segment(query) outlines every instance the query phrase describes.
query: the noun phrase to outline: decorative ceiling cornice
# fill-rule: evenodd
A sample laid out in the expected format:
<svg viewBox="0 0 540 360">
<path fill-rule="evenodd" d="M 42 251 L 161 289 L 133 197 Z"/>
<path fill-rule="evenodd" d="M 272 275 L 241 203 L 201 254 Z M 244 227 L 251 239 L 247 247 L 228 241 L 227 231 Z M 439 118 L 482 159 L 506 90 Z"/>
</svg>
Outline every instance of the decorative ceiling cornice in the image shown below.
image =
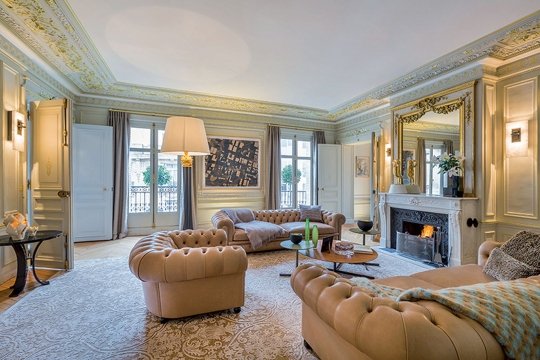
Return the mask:
<svg viewBox="0 0 540 360">
<path fill-rule="evenodd" d="M 467 64 L 489 56 L 499 59 L 506 60 L 532 50 L 540 48 L 540 10 L 520 21 L 510 25 L 423 66 L 329 111 L 321 109 L 205 94 L 121 83 L 117 82 L 107 65 L 96 49 L 67 3 L 63 0 L 0 0 L 0 19 L 13 33 L 18 35 L 24 42 L 70 80 L 85 94 L 144 100 L 189 107 L 284 116 L 301 119 L 322 120 L 333 122 L 345 119 L 388 102 L 388 98 L 416 85 L 433 79 Z"/>
</svg>

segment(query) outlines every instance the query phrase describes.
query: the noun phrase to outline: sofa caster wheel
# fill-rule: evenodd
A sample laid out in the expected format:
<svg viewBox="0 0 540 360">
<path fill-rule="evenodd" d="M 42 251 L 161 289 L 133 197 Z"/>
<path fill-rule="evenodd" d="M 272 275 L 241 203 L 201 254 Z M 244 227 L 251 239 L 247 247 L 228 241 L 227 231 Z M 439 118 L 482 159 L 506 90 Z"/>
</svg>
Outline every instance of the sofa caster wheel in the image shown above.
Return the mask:
<svg viewBox="0 0 540 360">
<path fill-rule="evenodd" d="M 234 313 L 237 314 L 241 312 L 241 308 L 239 307 L 235 307 L 233 310 Z"/>
<path fill-rule="evenodd" d="M 169 320 L 169 319 L 164 318 L 160 318 L 160 323 L 163 324 L 167 323 Z"/>
<path fill-rule="evenodd" d="M 304 347 L 309 350 L 312 350 L 312 348 L 306 340 L 303 340 Z"/>
</svg>

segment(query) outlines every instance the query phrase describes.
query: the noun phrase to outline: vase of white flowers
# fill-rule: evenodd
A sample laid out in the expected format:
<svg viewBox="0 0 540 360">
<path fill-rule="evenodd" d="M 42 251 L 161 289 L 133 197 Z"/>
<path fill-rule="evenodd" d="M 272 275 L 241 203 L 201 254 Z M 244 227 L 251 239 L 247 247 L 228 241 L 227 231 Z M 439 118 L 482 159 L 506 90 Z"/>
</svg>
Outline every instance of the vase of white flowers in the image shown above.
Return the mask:
<svg viewBox="0 0 540 360">
<path fill-rule="evenodd" d="M 459 151 L 454 154 L 449 154 L 445 152 L 440 156 L 436 158 L 435 162 L 439 168 L 439 173 L 448 174 L 448 189 L 443 194 L 448 195 L 454 197 L 463 197 L 463 183 L 462 179 L 463 175 L 463 162 L 465 158 L 459 155 Z"/>
</svg>

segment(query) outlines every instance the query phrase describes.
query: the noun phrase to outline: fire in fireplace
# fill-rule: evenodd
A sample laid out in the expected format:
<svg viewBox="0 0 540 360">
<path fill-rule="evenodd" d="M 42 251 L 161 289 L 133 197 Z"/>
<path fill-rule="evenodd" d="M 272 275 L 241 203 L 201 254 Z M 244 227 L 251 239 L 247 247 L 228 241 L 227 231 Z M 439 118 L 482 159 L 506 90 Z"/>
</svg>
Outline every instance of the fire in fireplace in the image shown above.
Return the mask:
<svg viewBox="0 0 540 360">
<path fill-rule="evenodd" d="M 440 237 L 438 236 L 439 228 L 431 225 L 423 225 L 419 234 L 413 234 L 397 232 L 397 240 L 396 251 L 400 254 L 413 257 L 414 258 L 438 265 L 443 265 L 442 258 Z"/>
<path fill-rule="evenodd" d="M 448 218 L 446 214 L 439 214 L 420 211 L 392 208 L 391 211 L 391 246 L 398 254 L 429 263 L 435 266 L 448 266 Z"/>
</svg>

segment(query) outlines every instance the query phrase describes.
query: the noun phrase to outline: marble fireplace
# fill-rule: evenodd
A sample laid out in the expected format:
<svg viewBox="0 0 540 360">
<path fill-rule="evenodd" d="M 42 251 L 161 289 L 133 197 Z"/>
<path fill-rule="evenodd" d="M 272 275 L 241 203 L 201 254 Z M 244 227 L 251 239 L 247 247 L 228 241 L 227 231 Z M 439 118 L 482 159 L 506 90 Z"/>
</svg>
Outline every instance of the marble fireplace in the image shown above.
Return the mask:
<svg viewBox="0 0 540 360">
<path fill-rule="evenodd" d="M 473 225 L 477 216 L 478 198 L 458 198 L 435 196 L 429 196 L 418 194 L 398 194 L 382 193 L 379 197 L 379 208 L 381 223 L 381 247 L 395 249 L 397 254 L 411 255 L 421 261 L 431 263 L 437 266 L 453 266 L 477 262 L 477 251 L 480 241 L 480 231 Z M 420 233 L 427 226 L 432 232 L 424 238 L 420 237 Z"/>
</svg>

